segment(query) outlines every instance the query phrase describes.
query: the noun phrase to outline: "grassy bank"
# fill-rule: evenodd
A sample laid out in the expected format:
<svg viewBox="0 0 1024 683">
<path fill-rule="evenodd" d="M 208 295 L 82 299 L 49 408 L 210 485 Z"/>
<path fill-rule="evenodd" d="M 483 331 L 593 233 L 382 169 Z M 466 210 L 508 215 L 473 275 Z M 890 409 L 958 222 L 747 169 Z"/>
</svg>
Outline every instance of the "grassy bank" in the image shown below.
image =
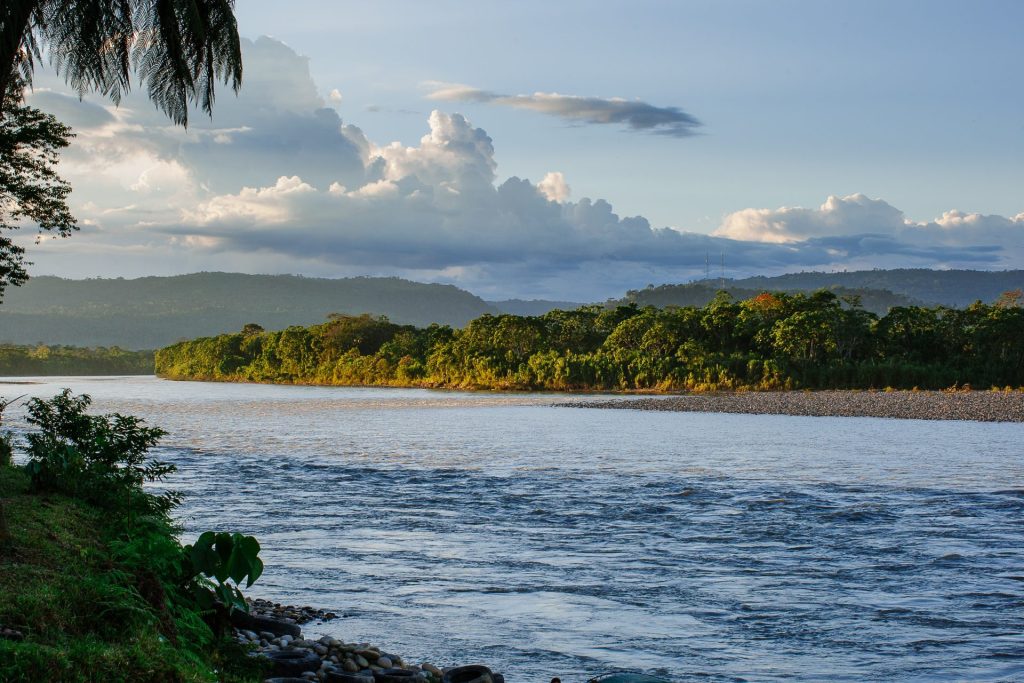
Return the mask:
<svg viewBox="0 0 1024 683">
<path fill-rule="evenodd" d="M 217 628 L 214 614 L 192 598 L 209 584 L 184 570 L 182 560 L 188 550 L 180 545 L 160 498 L 144 492 L 132 482 L 122 487 L 94 467 L 100 452 L 72 439 L 62 439 L 64 470 L 54 478 L 53 463 L 41 461 L 43 447 L 59 445 L 44 438 L 33 447 L 35 456 L 26 467 L 12 466 L 0 452 L 0 681 L 124 682 L 261 681 L 263 671 Z M 117 445 L 119 434 L 130 438 L 119 443 L 125 450 L 117 469 L 132 467 L 131 442 L 145 446 L 146 432 L 92 417 L 94 437 L 107 425 L 115 428 L 105 435 Z M 75 422 L 75 415 L 65 411 L 55 421 Z M 59 480 L 61 476 L 75 477 L 75 482 Z M 72 450 L 87 456 L 78 461 Z"/>
</svg>

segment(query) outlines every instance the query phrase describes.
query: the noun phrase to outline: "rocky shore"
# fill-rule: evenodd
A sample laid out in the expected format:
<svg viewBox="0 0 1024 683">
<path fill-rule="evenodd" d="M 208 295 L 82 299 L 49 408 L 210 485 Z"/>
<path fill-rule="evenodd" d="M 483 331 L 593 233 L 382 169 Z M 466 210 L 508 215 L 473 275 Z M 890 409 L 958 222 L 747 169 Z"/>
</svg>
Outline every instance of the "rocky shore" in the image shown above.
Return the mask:
<svg viewBox="0 0 1024 683">
<path fill-rule="evenodd" d="M 249 649 L 250 655 L 269 658 L 274 674 L 267 683 L 282 683 L 294 681 L 386 681 L 399 680 L 426 683 L 439 683 L 455 669 L 442 669 L 428 662 L 416 664 L 405 662 L 402 657 L 367 643 L 348 643 L 328 635 L 315 640 L 308 640 L 302 636 L 300 625 L 312 622 L 323 623 L 337 618 L 337 614 L 309 607 L 295 607 L 258 599 L 249 601 L 250 609 L 249 615 L 239 614 L 233 634 L 238 642 Z M 501 674 L 493 674 L 484 667 L 465 667 L 487 673 L 492 683 L 505 683 Z"/>
<path fill-rule="evenodd" d="M 813 391 L 740 392 L 697 393 L 666 397 L 568 403 L 556 404 L 565 407 L 695 412 L 733 413 L 810 416 L 871 417 L 900 419 L 959 420 L 994 422 L 1024 422 L 1024 391 L 871 391 L 819 390 Z"/>
</svg>

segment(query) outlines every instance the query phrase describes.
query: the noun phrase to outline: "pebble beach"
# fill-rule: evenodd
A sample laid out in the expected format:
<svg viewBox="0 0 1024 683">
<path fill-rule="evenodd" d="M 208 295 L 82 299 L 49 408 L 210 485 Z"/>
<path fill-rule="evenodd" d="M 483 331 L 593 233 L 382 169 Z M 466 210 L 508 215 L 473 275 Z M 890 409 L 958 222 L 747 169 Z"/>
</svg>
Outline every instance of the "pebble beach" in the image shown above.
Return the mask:
<svg viewBox="0 0 1024 683">
<path fill-rule="evenodd" d="M 819 390 L 813 391 L 738 392 L 697 393 L 660 397 L 557 404 L 566 407 L 667 411 L 791 415 L 799 416 L 866 417 L 930 420 L 962 420 L 992 422 L 1024 422 L 1024 391 L 875 391 Z"/>
</svg>

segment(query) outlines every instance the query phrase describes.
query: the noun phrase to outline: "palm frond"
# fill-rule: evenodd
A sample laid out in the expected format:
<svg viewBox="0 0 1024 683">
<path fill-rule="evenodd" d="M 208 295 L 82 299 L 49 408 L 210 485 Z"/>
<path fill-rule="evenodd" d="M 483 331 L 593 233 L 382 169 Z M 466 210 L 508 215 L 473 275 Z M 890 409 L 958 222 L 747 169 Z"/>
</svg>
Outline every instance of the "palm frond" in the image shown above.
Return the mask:
<svg viewBox="0 0 1024 683">
<path fill-rule="evenodd" d="M 55 68 L 81 96 L 95 90 L 119 103 L 132 84 L 132 71 L 136 72 L 152 101 L 177 124 L 187 125 L 190 110 L 195 106 L 212 115 L 216 82 L 221 81 L 238 91 L 242 76 L 241 49 L 234 12 L 234 0 L 4 0 L 0 12 L 0 57 L 7 70 L 0 75 L 4 87 L 17 68 L 28 84 L 42 48 L 46 47 Z"/>
<path fill-rule="evenodd" d="M 81 95 L 94 90 L 110 97 L 115 103 L 119 103 L 123 94 L 130 89 L 130 50 L 135 38 L 131 4 L 130 0 L 50 0 L 45 6 L 43 27 L 40 33 L 49 47 L 53 65 Z"/>
<path fill-rule="evenodd" d="M 39 58 L 40 52 L 33 30 L 42 20 L 39 4 L 39 0 L 4 0 L 0 8 L 0 66 L 0 98 L 6 95 L 10 81 L 16 75 L 20 74 L 29 85 L 31 78 L 35 63 Z"/>
</svg>

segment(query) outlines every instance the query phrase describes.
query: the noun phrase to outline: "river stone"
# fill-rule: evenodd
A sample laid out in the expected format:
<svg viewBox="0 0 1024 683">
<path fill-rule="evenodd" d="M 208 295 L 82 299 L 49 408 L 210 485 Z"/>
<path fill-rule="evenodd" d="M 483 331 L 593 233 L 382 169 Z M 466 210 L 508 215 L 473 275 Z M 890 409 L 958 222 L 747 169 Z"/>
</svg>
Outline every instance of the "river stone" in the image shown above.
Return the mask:
<svg viewBox="0 0 1024 683">
<path fill-rule="evenodd" d="M 392 668 L 393 664 L 392 660 L 386 656 L 382 656 L 377 659 L 377 665 L 385 669 Z"/>
<path fill-rule="evenodd" d="M 443 673 L 440 669 L 433 665 L 425 662 L 420 665 L 420 668 L 425 671 L 426 671 L 439 678 L 443 677 Z"/>
<path fill-rule="evenodd" d="M 361 668 L 351 659 L 345 659 L 342 664 L 342 668 L 347 672 L 352 673 L 358 672 Z"/>
<path fill-rule="evenodd" d="M 369 665 L 369 661 L 360 654 L 356 654 L 354 659 L 355 663 L 359 665 L 360 668 L 367 668 Z"/>
</svg>

